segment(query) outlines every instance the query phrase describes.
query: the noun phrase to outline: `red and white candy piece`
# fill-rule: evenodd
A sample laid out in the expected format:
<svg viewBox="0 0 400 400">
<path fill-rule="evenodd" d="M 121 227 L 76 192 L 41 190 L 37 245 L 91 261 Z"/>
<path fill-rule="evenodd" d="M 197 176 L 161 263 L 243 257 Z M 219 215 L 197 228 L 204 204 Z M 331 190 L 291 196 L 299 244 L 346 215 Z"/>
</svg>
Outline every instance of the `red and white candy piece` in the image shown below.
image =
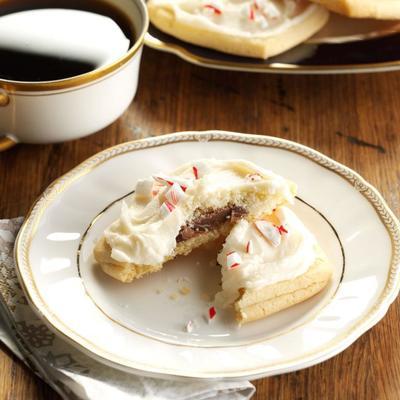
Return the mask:
<svg viewBox="0 0 400 400">
<path fill-rule="evenodd" d="M 160 192 L 161 190 L 165 188 L 166 187 L 158 182 L 155 182 L 153 186 L 152 193 L 153 197 L 157 196 Z"/>
<path fill-rule="evenodd" d="M 226 254 L 226 258 L 227 268 L 229 269 L 233 269 L 239 267 L 242 261 L 241 257 L 240 257 L 239 253 L 233 251 Z"/>
<path fill-rule="evenodd" d="M 216 315 L 216 310 L 214 306 L 211 306 L 208 311 L 208 317 L 209 321 L 210 321 L 214 319 Z"/>
<path fill-rule="evenodd" d="M 212 11 L 213 14 L 217 15 L 221 15 L 222 13 L 222 9 L 212 4 L 206 4 L 202 7 L 204 7 L 204 9 Z"/>
<path fill-rule="evenodd" d="M 288 232 L 286 228 L 282 225 L 278 226 L 276 226 L 276 227 L 278 231 L 281 235 L 286 234 L 288 234 Z"/>
<path fill-rule="evenodd" d="M 199 178 L 199 172 L 197 167 L 195 166 L 192 167 L 192 168 L 195 179 L 198 180 Z"/>
<path fill-rule="evenodd" d="M 251 254 L 253 254 L 254 250 L 254 246 L 252 241 L 250 240 L 249 240 L 246 245 L 246 253 Z"/>
<path fill-rule="evenodd" d="M 191 320 L 190 319 L 186 325 L 185 329 L 187 333 L 191 333 L 193 331 L 194 327 L 194 322 Z"/>
<path fill-rule="evenodd" d="M 159 174 L 161 175 L 153 176 L 153 178 L 154 180 L 162 185 L 167 186 L 172 186 L 173 184 L 172 178 L 171 178 L 167 176 L 163 175 Z"/>
<path fill-rule="evenodd" d="M 282 14 L 282 13 L 278 7 L 272 2 L 264 0 L 253 0 L 253 4 L 262 12 L 262 14 L 268 18 L 273 19 L 279 18 Z M 295 2 L 298 0 L 288 0 L 286 5 L 286 9 L 290 8 L 289 4 L 287 4 L 291 2 Z"/>
<path fill-rule="evenodd" d="M 269 222 L 264 220 L 260 220 L 255 222 L 255 225 L 259 232 L 270 242 L 273 247 L 277 247 L 280 245 L 281 241 L 281 235 L 279 231 L 276 226 Z"/>
<path fill-rule="evenodd" d="M 166 201 L 161 205 L 160 210 L 160 212 L 162 216 L 162 217 L 166 217 L 171 213 L 174 211 L 175 207 L 173 204 L 167 201 Z"/>
<path fill-rule="evenodd" d="M 254 9 L 252 5 L 249 6 L 249 9 L 248 13 L 249 11 L 248 18 L 252 21 L 256 20 L 255 19 L 255 13 Z"/>
<path fill-rule="evenodd" d="M 174 183 L 165 195 L 166 200 L 173 205 L 177 205 L 182 199 L 185 195 L 184 191 L 183 190 L 179 184 L 175 183 Z"/>
<path fill-rule="evenodd" d="M 202 178 L 211 172 L 212 172 L 212 170 L 208 163 L 205 161 L 197 161 L 195 165 L 193 165 L 192 169 L 192 173 L 195 179 L 196 180 L 197 180 Z"/>
<path fill-rule="evenodd" d="M 173 186 L 174 182 L 180 185 L 183 191 L 187 191 L 186 190 L 190 182 L 185 179 L 183 179 L 176 177 L 170 177 L 166 175 L 160 174 L 152 177 L 154 180 L 162 185 L 167 186 Z"/>
</svg>

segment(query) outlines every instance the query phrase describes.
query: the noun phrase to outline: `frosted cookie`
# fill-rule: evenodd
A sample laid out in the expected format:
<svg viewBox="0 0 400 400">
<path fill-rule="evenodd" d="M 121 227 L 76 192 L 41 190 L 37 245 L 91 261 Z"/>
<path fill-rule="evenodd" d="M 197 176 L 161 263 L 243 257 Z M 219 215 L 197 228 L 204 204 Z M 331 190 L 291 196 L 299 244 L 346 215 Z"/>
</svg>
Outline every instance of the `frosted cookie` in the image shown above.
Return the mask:
<svg viewBox="0 0 400 400">
<path fill-rule="evenodd" d="M 237 221 L 243 218 L 258 218 L 279 206 L 293 201 L 296 188 L 294 184 L 281 177 L 250 162 L 242 160 L 200 160 L 185 165 L 167 174 L 161 173 L 137 183 L 135 192 L 130 200 L 130 204 L 123 202 L 120 218 L 107 228 L 95 247 L 93 254 L 105 273 L 123 282 L 130 282 L 148 273 L 160 270 L 165 262 L 179 255 L 187 255 L 194 249 L 221 236 L 226 236 Z"/>
<path fill-rule="evenodd" d="M 235 309 L 237 321 L 241 324 L 264 318 L 272 314 L 301 302 L 313 296 L 322 290 L 327 284 L 332 273 L 331 268 L 325 256 L 319 247 L 315 238 L 292 211 L 286 207 L 280 207 L 272 215 L 252 222 L 245 220 L 239 221 L 227 238 L 222 250 L 218 256 L 218 261 L 222 268 L 222 290 L 215 296 L 215 304 L 219 307 L 225 308 L 231 306 Z"/>
<path fill-rule="evenodd" d="M 388 19 L 391 20 L 400 19 L 400 0 L 311 0 L 317 3 L 321 4 L 329 9 L 338 13 L 340 13 L 350 17 L 363 18 Z"/>
<path fill-rule="evenodd" d="M 305 0 L 245 0 L 241 1 L 233 0 L 149 0 L 148 7 L 151 22 L 159 29 L 184 41 L 228 53 L 238 55 L 265 59 L 283 52 L 303 42 L 321 29 L 328 22 L 329 12 L 324 8 Z"/>
</svg>

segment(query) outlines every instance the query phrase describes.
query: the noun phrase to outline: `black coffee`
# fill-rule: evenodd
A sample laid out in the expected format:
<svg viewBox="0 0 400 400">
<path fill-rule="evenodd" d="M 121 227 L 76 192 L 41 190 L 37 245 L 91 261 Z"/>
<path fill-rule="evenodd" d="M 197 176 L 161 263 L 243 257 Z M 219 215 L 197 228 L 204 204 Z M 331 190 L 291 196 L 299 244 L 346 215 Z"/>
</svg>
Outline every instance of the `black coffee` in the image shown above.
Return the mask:
<svg viewBox="0 0 400 400">
<path fill-rule="evenodd" d="M 135 32 L 127 17 L 117 10 L 100 1 L 92 0 L 28 0 L 9 0 L 0 6 L 0 79 L 19 81 L 49 81 L 69 78 L 92 71 L 100 67 L 111 63 L 126 53 L 135 41 Z"/>
</svg>

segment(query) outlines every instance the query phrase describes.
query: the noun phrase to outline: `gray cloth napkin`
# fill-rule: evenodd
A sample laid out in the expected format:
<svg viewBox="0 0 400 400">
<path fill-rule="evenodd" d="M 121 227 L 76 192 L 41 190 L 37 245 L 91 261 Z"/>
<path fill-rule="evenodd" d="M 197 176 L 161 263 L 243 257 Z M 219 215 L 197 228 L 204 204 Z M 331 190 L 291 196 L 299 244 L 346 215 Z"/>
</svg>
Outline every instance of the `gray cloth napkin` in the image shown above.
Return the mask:
<svg viewBox="0 0 400 400">
<path fill-rule="evenodd" d="M 175 381 L 143 377 L 124 372 L 104 365 L 87 356 L 64 341 L 47 328 L 29 306 L 16 276 L 13 254 L 13 247 L 16 235 L 22 223 L 23 217 L 10 220 L 0 220 L 0 340 L 38 375 L 57 391 L 65 399 L 158 400 L 246 400 L 251 398 L 255 392 L 254 386 L 249 381 L 201 381 L 197 380 Z"/>
</svg>

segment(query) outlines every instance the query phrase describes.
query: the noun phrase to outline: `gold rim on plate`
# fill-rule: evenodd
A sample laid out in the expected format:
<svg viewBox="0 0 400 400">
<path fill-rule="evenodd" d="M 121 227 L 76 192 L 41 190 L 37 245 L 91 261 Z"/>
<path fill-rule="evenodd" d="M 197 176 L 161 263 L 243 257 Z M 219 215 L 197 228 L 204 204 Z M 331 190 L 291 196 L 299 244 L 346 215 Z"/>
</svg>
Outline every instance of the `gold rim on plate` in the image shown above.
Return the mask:
<svg viewBox="0 0 400 400">
<path fill-rule="evenodd" d="M 367 330 L 377 323 L 385 314 L 388 308 L 398 294 L 400 287 L 400 223 L 392 212 L 379 192 L 358 174 L 349 168 L 308 147 L 288 140 L 267 136 L 244 134 L 219 131 L 208 131 L 204 132 L 184 132 L 123 143 L 105 150 L 93 156 L 53 182 L 36 201 L 29 212 L 17 236 L 15 248 L 16 271 L 24 291 L 33 308 L 49 326 L 65 339 L 82 350 L 105 363 L 110 363 L 121 368 L 140 370 L 148 373 L 174 377 L 211 378 L 234 378 L 246 376 L 254 378 L 273 374 L 278 370 L 293 369 L 293 363 L 302 363 L 296 368 L 302 368 L 327 359 L 337 354 L 352 343 Z M 348 329 L 327 344 L 313 351 L 293 359 L 269 364 L 263 367 L 232 372 L 210 371 L 193 374 L 186 374 L 180 370 L 176 370 L 166 367 L 162 369 L 149 365 L 145 365 L 116 356 L 90 342 L 88 338 L 82 337 L 67 326 L 56 316 L 42 298 L 35 281 L 29 259 L 30 247 L 40 221 L 47 207 L 71 184 L 103 163 L 119 155 L 148 148 L 183 142 L 196 142 L 198 141 L 226 141 L 281 149 L 298 154 L 339 175 L 353 186 L 372 206 L 385 228 L 390 238 L 392 248 L 390 266 L 385 286 L 378 298 L 365 315 Z"/>
</svg>

